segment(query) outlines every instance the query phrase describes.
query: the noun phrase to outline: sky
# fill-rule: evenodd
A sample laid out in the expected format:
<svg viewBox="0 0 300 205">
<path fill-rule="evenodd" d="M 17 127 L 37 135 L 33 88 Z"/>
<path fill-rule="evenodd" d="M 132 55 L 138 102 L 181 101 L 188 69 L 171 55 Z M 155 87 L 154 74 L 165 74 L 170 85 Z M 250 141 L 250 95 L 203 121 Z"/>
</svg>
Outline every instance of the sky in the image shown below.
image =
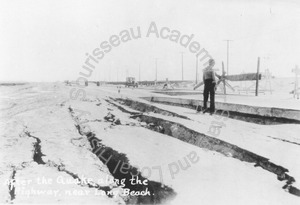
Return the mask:
<svg viewBox="0 0 300 205">
<path fill-rule="evenodd" d="M 227 40 L 232 40 L 229 44 L 229 63 L 228 74 L 235 74 L 256 72 L 258 56 L 260 59 L 260 71 L 264 72 L 268 68 L 275 77 L 293 77 L 292 69 L 300 62 L 300 9 L 300 2 L 295 0 L 250 0 L 160 0 L 81 0 L 64 0 L 60 1 L 52 0 L 12 0 L 6 1 L 1 0 L 0 8 L 0 81 L 54 81 L 75 80 L 84 75 L 89 80 L 125 81 L 126 76 L 131 76 L 141 80 L 155 80 L 157 67 L 157 80 L 182 80 L 182 61 L 183 63 L 183 80 L 196 80 L 196 56 L 189 48 L 160 35 L 160 31 L 164 28 L 164 36 L 176 31 L 179 37 L 194 35 L 192 41 L 198 42 L 201 49 L 205 49 L 216 62 L 217 73 L 221 73 L 222 61 L 227 71 Z M 106 41 L 111 47 L 110 51 L 106 52 L 102 49 L 104 57 L 96 63 L 90 72 L 83 68 L 89 55 L 93 55 L 95 49 L 101 50 L 101 44 Z M 142 37 L 124 42 L 120 40 L 118 44 L 110 44 L 112 38 L 121 38 L 121 32 L 138 31 L 139 27 Z M 198 59 L 198 68 L 200 77 L 205 64 Z M 160 36 L 148 31 L 154 23 Z"/>
</svg>

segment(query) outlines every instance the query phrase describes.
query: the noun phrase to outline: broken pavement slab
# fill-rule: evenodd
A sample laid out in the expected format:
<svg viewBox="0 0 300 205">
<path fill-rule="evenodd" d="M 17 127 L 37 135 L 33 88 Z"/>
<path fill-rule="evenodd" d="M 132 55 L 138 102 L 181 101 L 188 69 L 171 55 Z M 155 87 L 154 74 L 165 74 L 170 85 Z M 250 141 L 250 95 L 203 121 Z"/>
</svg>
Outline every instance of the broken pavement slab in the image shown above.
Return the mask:
<svg viewBox="0 0 300 205">
<path fill-rule="evenodd" d="M 299 124 L 300 122 L 300 110 L 271 107 L 267 107 L 251 106 L 243 104 L 228 103 L 222 102 L 215 102 L 215 105 L 218 110 L 223 111 L 233 112 L 259 116 L 264 117 L 282 118 L 283 120 L 286 119 L 286 121 L 291 120 L 298 121 Z M 158 97 L 152 96 L 154 97 L 144 97 L 142 98 L 146 100 L 152 102 L 169 104 L 178 106 L 196 108 L 198 104 L 199 105 L 203 105 L 203 101 L 201 100 L 181 98 L 169 97 Z M 208 105 L 209 107 L 209 102 Z"/>
</svg>

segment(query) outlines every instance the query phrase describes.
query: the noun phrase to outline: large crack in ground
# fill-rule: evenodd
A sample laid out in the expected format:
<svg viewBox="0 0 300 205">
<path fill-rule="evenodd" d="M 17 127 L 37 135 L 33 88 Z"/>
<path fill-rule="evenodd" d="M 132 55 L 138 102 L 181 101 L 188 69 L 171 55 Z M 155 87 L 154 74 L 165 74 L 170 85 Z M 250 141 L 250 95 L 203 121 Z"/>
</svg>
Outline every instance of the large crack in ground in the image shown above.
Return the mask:
<svg viewBox="0 0 300 205">
<path fill-rule="evenodd" d="M 96 189 L 104 191 L 109 198 L 110 196 L 110 198 L 114 196 L 114 194 L 109 186 L 100 186 L 100 185 L 89 180 L 83 179 L 78 176 L 78 174 L 74 173 L 73 172 L 66 169 L 64 164 L 63 163 L 57 164 L 56 163 L 52 161 L 48 161 L 47 164 L 52 167 L 56 167 L 58 171 L 63 172 L 67 174 L 73 178 L 75 181 L 76 179 L 77 184 L 83 187 L 96 188 Z"/>
<path fill-rule="evenodd" d="M 105 193 L 109 198 L 116 197 L 117 192 L 112 188 L 108 186 L 101 186 L 98 184 L 91 181 L 88 181 L 79 177 L 78 174 L 66 169 L 65 165 L 62 163 L 58 164 L 53 161 L 49 160 L 46 163 L 42 158 L 43 156 L 47 156 L 42 153 L 41 146 L 41 140 L 37 137 L 32 135 L 27 129 L 27 127 L 25 127 L 24 134 L 29 137 L 33 138 L 37 141 L 34 144 L 33 156 L 33 160 L 38 164 L 41 165 L 45 165 L 51 167 L 56 167 L 59 172 L 63 172 L 67 174 L 73 178 L 78 183 L 76 184 L 83 187 L 94 188 L 100 190 L 105 192 Z M 11 199 L 10 198 L 11 204 L 16 197 L 15 190 L 15 182 L 16 168 L 14 168 L 8 184 L 9 192 Z"/>
<path fill-rule="evenodd" d="M 128 193 L 133 193 L 137 195 L 128 195 L 127 199 L 125 199 L 127 204 L 160 204 L 165 202 L 177 196 L 173 189 L 160 183 L 155 181 L 151 181 L 146 178 L 142 176 L 141 172 L 135 167 L 130 164 L 129 160 L 126 155 L 115 150 L 110 147 L 105 146 L 96 136 L 92 131 L 85 132 L 79 123 L 75 125 L 80 135 L 86 136 L 92 148 L 92 152 L 107 166 L 110 172 L 114 178 L 120 181 L 124 180 L 124 189 L 128 189 Z M 146 182 L 146 184 L 133 184 L 131 180 Z M 75 118 L 74 113 L 72 108 L 69 108 L 69 110 L 74 120 Z"/>
<path fill-rule="evenodd" d="M 27 128 L 26 126 L 22 134 L 24 134 L 28 137 L 34 138 L 36 141 L 33 146 L 34 147 L 33 154 L 33 161 L 34 161 L 38 164 L 46 165 L 44 164 L 47 164 L 43 161 L 42 156 L 46 156 L 42 153 L 41 148 L 41 144 L 40 146 L 41 140 L 37 137 L 33 136 L 30 132 L 26 130 Z M 10 203 L 13 203 L 13 201 L 16 197 L 15 187 L 16 183 L 15 177 L 17 172 L 17 167 L 13 167 L 13 170 L 10 178 L 8 182 L 8 187 L 10 198 Z M 22 168 L 18 168 L 20 169 L 24 168 L 27 166 L 22 164 Z"/>
<path fill-rule="evenodd" d="M 34 148 L 33 159 L 36 163 L 44 165 L 45 164 L 47 164 L 43 161 L 42 156 L 46 156 L 42 153 L 41 148 L 41 144 L 40 146 L 41 140 L 37 137 L 34 136 L 28 131 L 23 132 L 29 137 L 33 138 L 37 141 L 34 144 Z"/>
<path fill-rule="evenodd" d="M 238 112 L 234 111 L 222 110 L 216 110 L 214 114 L 217 115 L 224 116 L 224 113 L 226 113 L 226 117 L 237 120 L 263 125 L 269 125 L 288 124 L 300 124 L 300 121 L 286 118 L 280 118 L 276 117 L 264 116 L 257 115 Z M 196 110 L 197 106 L 193 104 L 186 104 L 167 102 L 161 102 L 153 101 L 153 97 L 149 101 L 161 104 L 169 105 L 188 108 L 194 110 L 196 114 Z M 124 100 L 125 99 L 118 98 L 117 100 L 124 103 L 134 109 L 136 107 L 137 107 L 137 102 L 133 100 L 128 99 Z M 198 108 L 199 110 L 203 110 L 203 106 L 199 105 Z M 138 104 L 141 105 L 139 102 Z"/>
<path fill-rule="evenodd" d="M 14 168 L 10 177 L 9 180 L 8 186 L 10 198 L 10 202 L 12 203 L 16 196 L 15 191 L 15 181 L 16 169 Z"/>
<path fill-rule="evenodd" d="M 145 103 L 134 101 L 128 98 L 124 99 L 120 98 L 114 99 L 115 98 L 111 98 L 109 99 L 122 103 L 120 104 L 124 104 L 134 109 L 144 113 L 147 112 L 159 113 L 166 116 L 178 117 L 184 119 L 189 119 L 188 117 L 181 115 L 180 115 L 176 113 L 161 109 L 155 106 L 150 105 Z"/>
<path fill-rule="evenodd" d="M 268 136 L 267 137 L 280 141 L 292 144 L 299 145 L 300 145 L 300 143 L 294 142 L 287 140 L 274 137 Z"/>
<path fill-rule="evenodd" d="M 300 190 L 292 185 L 296 181 L 293 177 L 287 174 L 288 169 L 270 162 L 268 159 L 229 143 L 207 135 L 203 133 L 199 133 L 184 126 L 178 123 L 155 117 L 147 115 L 134 115 L 130 117 L 136 119 L 139 121 L 147 123 L 146 128 L 175 138 L 199 147 L 218 152 L 228 157 L 232 157 L 242 161 L 250 163 L 254 163 L 256 167 L 260 167 L 268 171 L 277 175 L 277 179 L 281 181 L 286 181 L 285 185 L 282 188 L 294 195 L 300 197 Z M 132 114 L 136 114 L 129 111 L 124 108 L 124 107 L 110 101 L 109 102 L 113 105 L 120 109 L 121 111 Z M 124 103 L 132 108 L 132 103 Z M 137 107 L 138 102 L 136 102 L 134 107 Z M 143 107 L 143 104 L 139 104 L 139 106 Z M 132 100 L 128 100 L 125 102 L 129 102 Z"/>
</svg>

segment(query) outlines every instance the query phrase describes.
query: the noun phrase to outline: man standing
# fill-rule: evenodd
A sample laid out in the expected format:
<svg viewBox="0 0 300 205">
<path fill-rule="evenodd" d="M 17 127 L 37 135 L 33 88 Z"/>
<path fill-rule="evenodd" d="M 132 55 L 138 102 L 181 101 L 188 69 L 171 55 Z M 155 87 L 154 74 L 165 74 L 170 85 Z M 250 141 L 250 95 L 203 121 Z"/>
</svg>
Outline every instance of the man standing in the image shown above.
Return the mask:
<svg viewBox="0 0 300 205">
<path fill-rule="evenodd" d="M 216 80 L 215 73 L 213 69 L 213 67 L 215 64 L 214 58 L 209 60 L 209 64 L 203 71 L 203 77 L 204 87 L 204 91 L 203 96 L 204 94 L 203 114 L 204 113 L 208 111 L 207 104 L 208 98 L 210 94 L 210 110 L 209 108 L 210 114 L 213 114 L 215 111 L 215 92 Z"/>
</svg>

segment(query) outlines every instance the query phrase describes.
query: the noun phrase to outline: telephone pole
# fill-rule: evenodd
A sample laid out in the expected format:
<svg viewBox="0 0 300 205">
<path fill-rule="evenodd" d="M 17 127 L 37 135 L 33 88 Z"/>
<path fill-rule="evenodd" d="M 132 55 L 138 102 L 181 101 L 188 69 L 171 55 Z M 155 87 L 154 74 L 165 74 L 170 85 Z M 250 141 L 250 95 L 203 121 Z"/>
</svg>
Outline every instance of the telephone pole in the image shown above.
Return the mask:
<svg viewBox="0 0 300 205">
<path fill-rule="evenodd" d="M 110 67 L 109 72 L 109 81 L 111 81 L 111 71 L 112 67 L 110 63 L 110 65 L 109 69 Z"/>
<path fill-rule="evenodd" d="M 119 81 L 118 74 L 118 67 L 117 70 L 117 83 Z"/>
<path fill-rule="evenodd" d="M 181 53 L 181 57 L 182 67 L 182 82 L 184 80 L 183 67 L 183 56 L 184 52 L 179 52 Z"/>
<path fill-rule="evenodd" d="M 198 82 L 198 56 L 196 56 L 196 85 Z"/>
<path fill-rule="evenodd" d="M 256 82 L 255 96 L 258 96 L 259 88 L 259 78 L 260 64 L 260 57 L 258 57 L 257 67 Z"/>
<path fill-rule="evenodd" d="M 157 82 L 157 59 L 159 58 L 155 58 L 155 64 L 156 68 L 155 79 L 155 86 Z"/>
<path fill-rule="evenodd" d="M 229 75 L 229 42 L 233 41 L 231 40 L 225 40 L 223 41 L 227 41 L 227 75 Z"/>
<path fill-rule="evenodd" d="M 139 66 L 139 83 L 141 81 L 140 74 L 140 63 Z"/>
</svg>

